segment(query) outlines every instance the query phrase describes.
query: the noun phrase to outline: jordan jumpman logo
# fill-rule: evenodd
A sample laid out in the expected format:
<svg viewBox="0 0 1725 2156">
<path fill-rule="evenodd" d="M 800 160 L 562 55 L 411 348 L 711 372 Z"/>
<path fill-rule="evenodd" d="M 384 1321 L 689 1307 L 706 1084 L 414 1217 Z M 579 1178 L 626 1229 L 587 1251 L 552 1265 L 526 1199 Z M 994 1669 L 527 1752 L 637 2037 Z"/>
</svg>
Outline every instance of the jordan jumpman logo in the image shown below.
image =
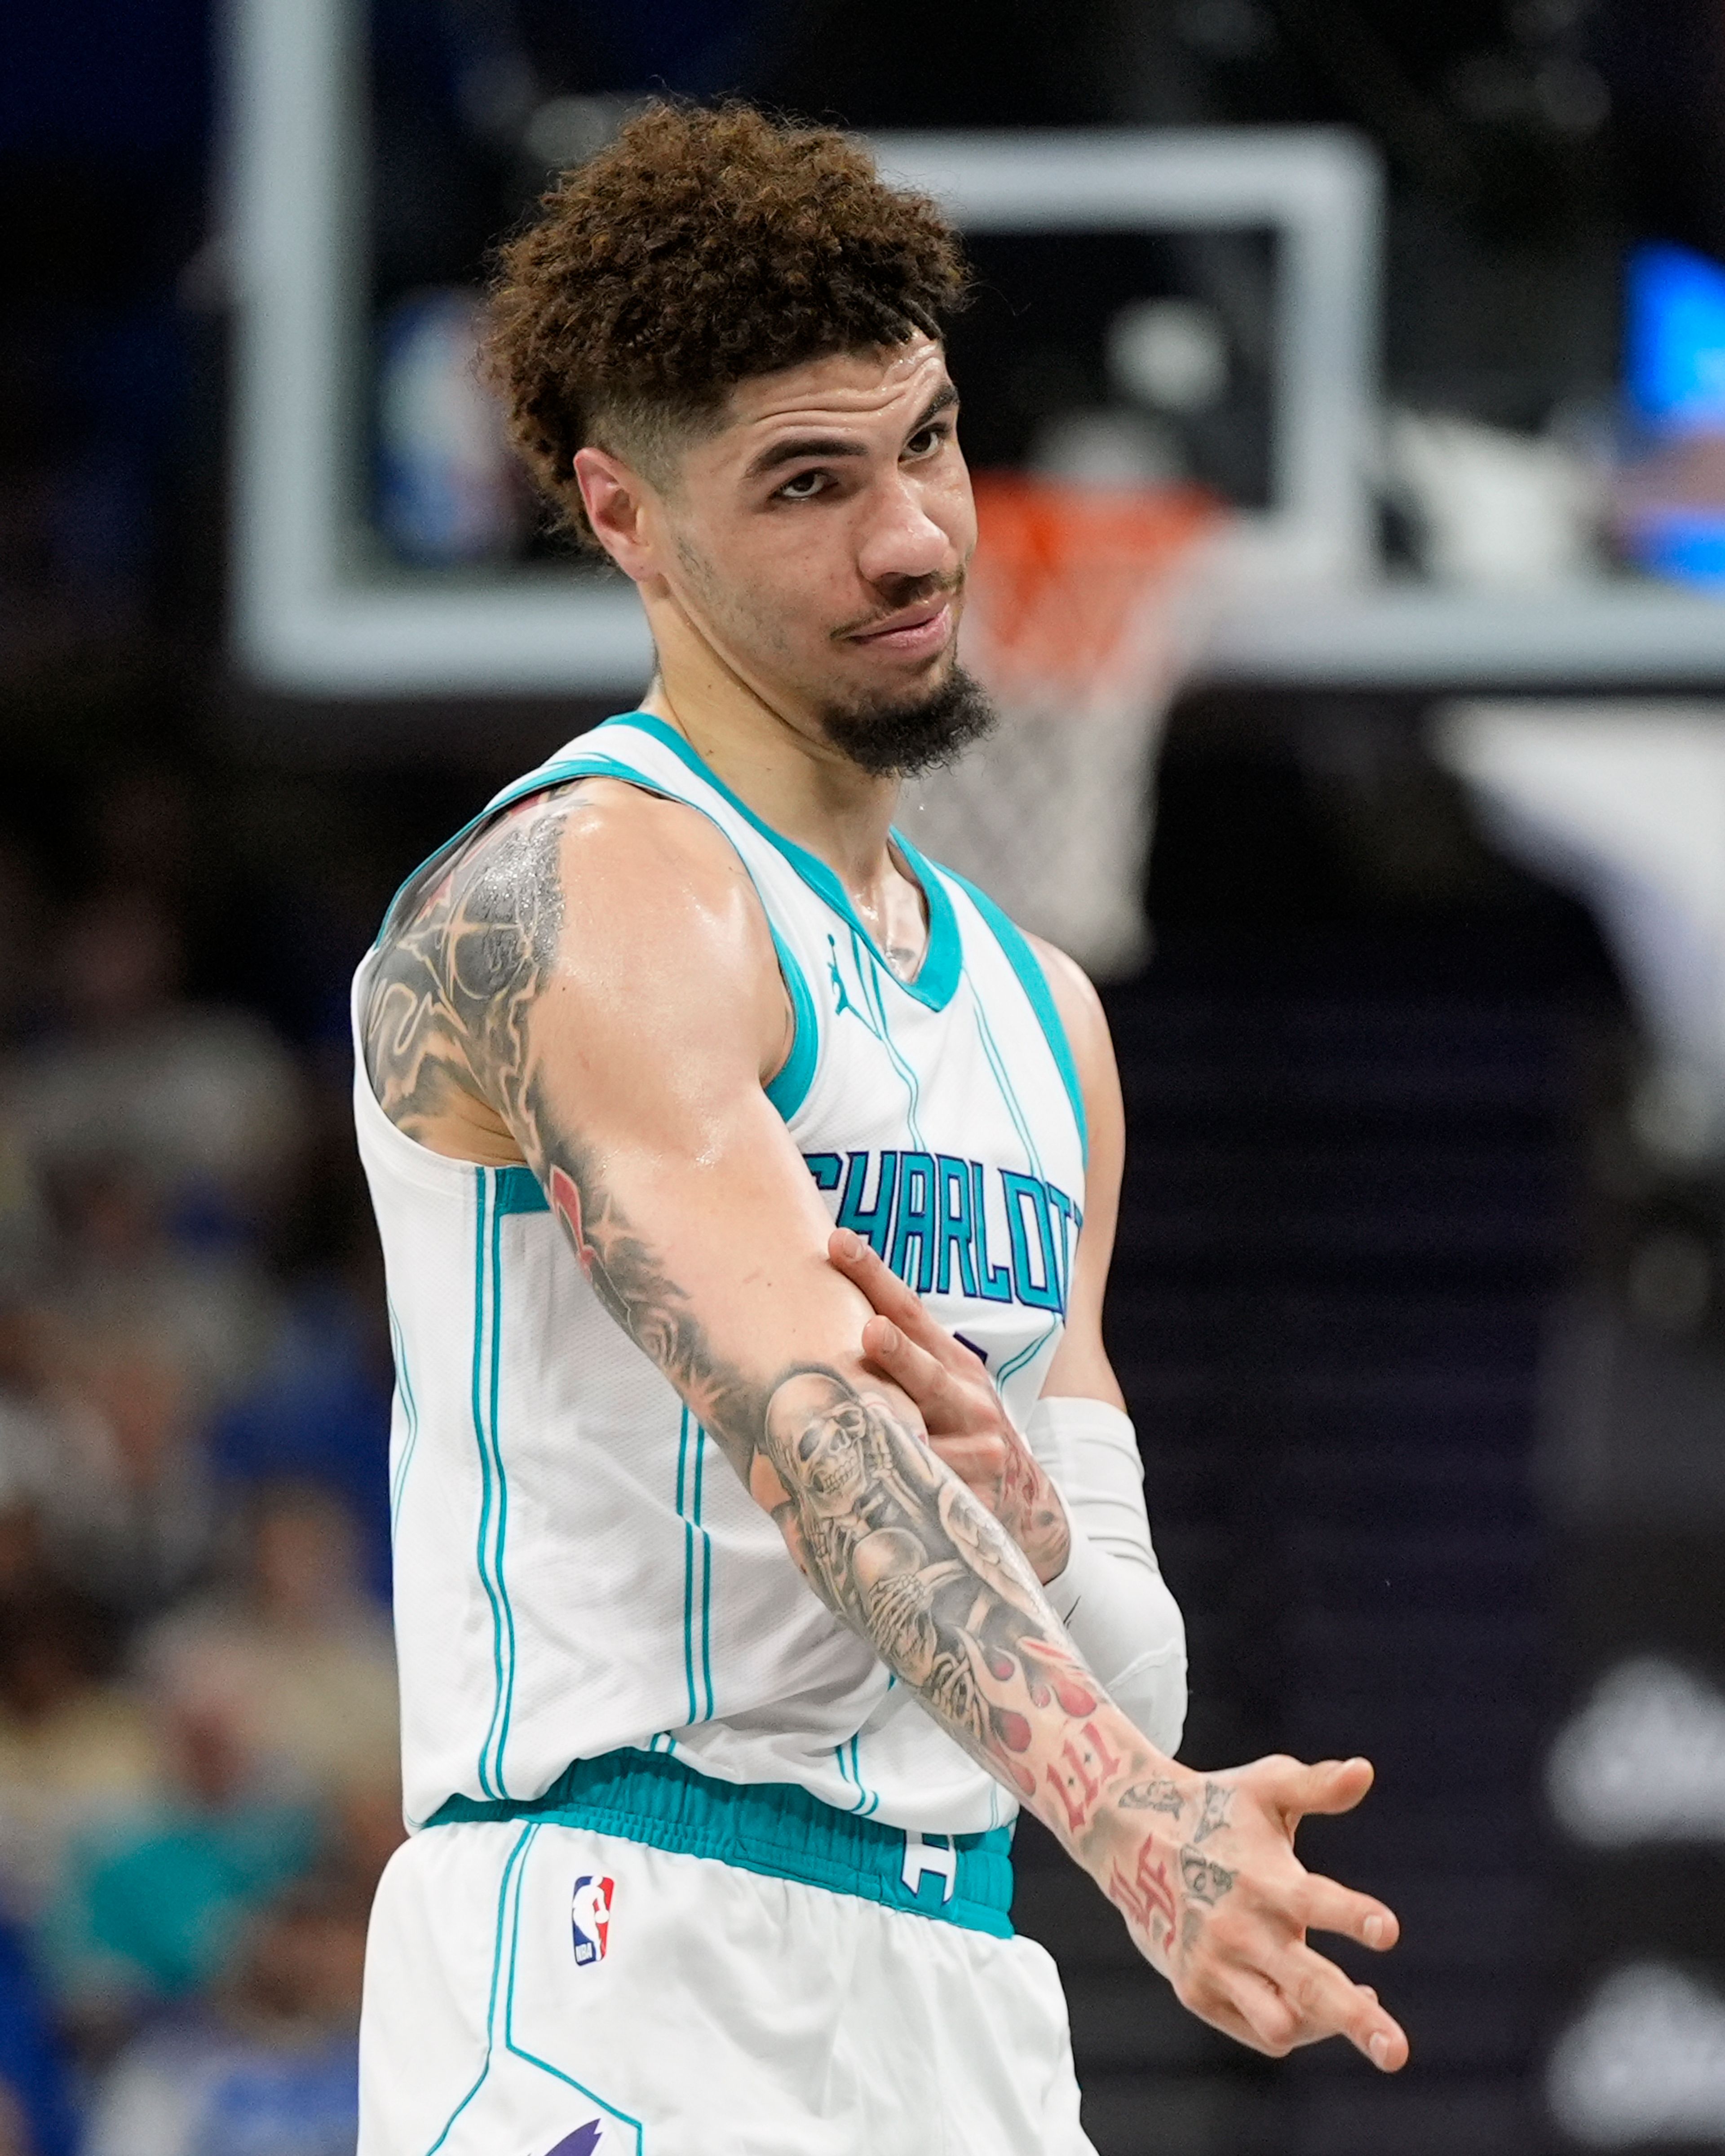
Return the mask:
<svg viewBox="0 0 1725 2156">
<path fill-rule="evenodd" d="M 835 940 L 829 935 L 829 970 L 835 996 L 834 1016 L 841 1015 L 848 1009 L 855 1012 L 855 1006 L 850 1001 L 837 958 Z"/>
</svg>

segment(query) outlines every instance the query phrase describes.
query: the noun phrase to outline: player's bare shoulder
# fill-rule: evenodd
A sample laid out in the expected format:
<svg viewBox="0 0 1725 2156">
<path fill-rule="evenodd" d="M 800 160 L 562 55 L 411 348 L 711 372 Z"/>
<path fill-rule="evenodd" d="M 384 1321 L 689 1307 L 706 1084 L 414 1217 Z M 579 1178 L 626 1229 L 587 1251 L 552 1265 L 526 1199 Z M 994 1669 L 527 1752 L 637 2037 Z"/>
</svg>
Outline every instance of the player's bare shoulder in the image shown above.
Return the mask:
<svg viewBox="0 0 1725 2156">
<path fill-rule="evenodd" d="M 1125 1146 L 1124 1108 L 1117 1063 L 1105 1009 L 1093 983 L 1075 960 L 1046 940 L 1033 936 L 1029 939 L 1042 968 L 1070 1047 L 1083 1092 L 1090 1142 L 1090 1171 L 1086 1179 L 1090 1220 L 1101 1227 L 1096 1208 L 1101 1199 L 1111 1219 L 1106 1233 L 1090 1235 L 1091 1249 L 1111 1240 L 1111 1214 L 1118 1191 Z"/>
<path fill-rule="evenodd" d="M 545 1008 L 562 992 L 609 1007 L 663 972 L 669 957 L 701 957 L 769 999 L 778 982 L 769 931 L 735 849 L 697 810 L 615 780 L 589 777 L 534 796 L 490 821 L 434 872 L 388 928 L 367 981 L 362 1036 L 367 1075 L 380 1106 L 400 1130 L 434 1152 L 493 1164 L 522 1160 L 526 1097 Z"/>
<path fill-rule="evenodd" d="M 1081 1066 L 1092 1060 L 1112 1065 L 1111 1040 L 1100 996 L 1086 971 L 1063 950 L 1040 936 L 1026 936 L 1041 965 L 1050 992 Z"/>
</svg>

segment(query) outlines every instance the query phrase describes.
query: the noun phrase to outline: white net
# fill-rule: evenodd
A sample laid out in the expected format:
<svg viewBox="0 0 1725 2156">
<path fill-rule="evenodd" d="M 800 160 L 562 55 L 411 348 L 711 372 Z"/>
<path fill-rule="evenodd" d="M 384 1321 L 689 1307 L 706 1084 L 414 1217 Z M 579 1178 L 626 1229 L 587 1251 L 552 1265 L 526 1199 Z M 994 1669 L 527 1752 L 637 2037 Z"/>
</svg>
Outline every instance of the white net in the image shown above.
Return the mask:
<svg viewBox="0 0 1725 2156">
<path fill-rule="evenodd" d="M 1001 716 L 997 730 L 950 767 L 911 784 L 901 819 L 913 844 L 978 884 L 1020 925 L 1069 951 L 1095 978 L 1118 978 L 1142 963 L 1148 946 L 1142 898 L 1151 831 L 1154 761 L 1168 705 L 1200 654 L 1219 609 L 1221 520 L 1212 501 L 1193 489 L 1123 491 L 1017 478 L 978 480 L 980 540 L 968 592 L 963 638 L 967 662 L 993 692 Z"/>
</svg>

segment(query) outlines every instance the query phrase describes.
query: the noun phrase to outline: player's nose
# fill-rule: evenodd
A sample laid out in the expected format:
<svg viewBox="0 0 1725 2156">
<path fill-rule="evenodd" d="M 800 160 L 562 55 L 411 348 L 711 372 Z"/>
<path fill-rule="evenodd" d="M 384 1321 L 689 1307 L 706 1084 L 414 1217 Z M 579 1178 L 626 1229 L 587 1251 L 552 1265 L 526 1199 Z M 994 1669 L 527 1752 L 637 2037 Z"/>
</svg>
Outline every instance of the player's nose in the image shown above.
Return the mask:
<svg viewBox="0 0 1725 2156">
<path fill-rule="evenodd" d="M 857 565 L 865 581 L 878 588 L 952 577 L 960 559 L 952 537 L 932 514 L 921 490 L 896 475 L 880 488 L 862 531 Z"/>
</svg>

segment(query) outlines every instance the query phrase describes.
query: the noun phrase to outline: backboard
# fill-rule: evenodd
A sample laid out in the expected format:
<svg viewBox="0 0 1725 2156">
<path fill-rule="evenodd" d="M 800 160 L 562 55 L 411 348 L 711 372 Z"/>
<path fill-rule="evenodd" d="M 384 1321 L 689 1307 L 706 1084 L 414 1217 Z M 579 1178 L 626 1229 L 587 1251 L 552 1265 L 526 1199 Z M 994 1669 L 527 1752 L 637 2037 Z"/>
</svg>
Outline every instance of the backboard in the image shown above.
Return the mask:
<svg viewBox="0 0 1725 2156">
<path fill-rule="evenodd" d="M 1378 178 L 1373 156 L 1352 138 L 1326 130 L 884 136 L 875 145 L 887 175 L 932 192 L 952 208 L 976 259 L 979 295 L 952 337 L 952 367 L 966 399 L 963 435 L 973 465 L 1204 480 L 1240 511 L 1250 562 L 1277 589 L 1348 591 L 1368 573 L 1373 547 L 1368 454 L 1375 411 Z M 386 453 L 393 413 L 434 411 L 460 391 L 439 355 L 458 352 L 468 296 L 457 284 L 432 291 L 390 290 L 368 230 L 377 82 L 364 0 L 234 0 L 232 229 L 240 298 L 236 414 L 234 648 L 245 672 L 279 691 L 347 697 L 447 694 L 632 694 L 651 657 L 637 603 L 619 581 L 521 538 L 485 537 L 484 509 L 403 531 Z"/>
</svg>

